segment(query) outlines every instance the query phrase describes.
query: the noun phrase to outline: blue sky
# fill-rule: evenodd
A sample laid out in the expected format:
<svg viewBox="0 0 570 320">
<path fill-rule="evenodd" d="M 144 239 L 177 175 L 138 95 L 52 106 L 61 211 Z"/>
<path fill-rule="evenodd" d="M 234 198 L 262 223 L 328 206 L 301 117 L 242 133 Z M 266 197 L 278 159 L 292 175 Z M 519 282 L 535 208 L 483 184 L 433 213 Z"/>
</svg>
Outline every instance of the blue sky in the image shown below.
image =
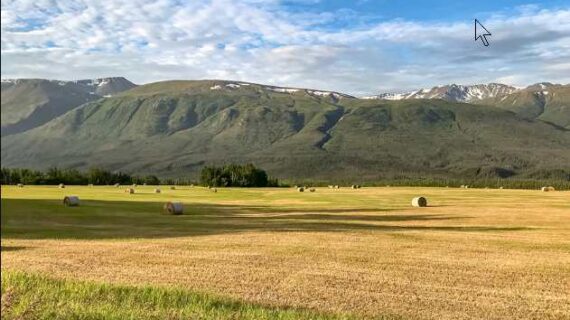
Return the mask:
<svg viewBox="0 0 570 320">
<path fill-rule="evenodd" d="M 568 7 L 568 1 L 564 0 L 540 1 L 530 1 L 510 0 L 492 1 L 488 0 L 472 1 L 430 0 L 399 0 L 361 0 L 352 1 L 340 0 L 318 1 L 304 1 L 285 1 L 281 4 L 288 10 L 300 12 L 304 11 L 317 12 L 328 12 L 342 10 L 349 10 L 363 16 L 369 16 L 371 20 L 376 22 L 384 20 L 400 19 L 426 21 L 451 21 L 477 18 L 482 19 L 501 12 L 507 14 L 522 7 L 540 5 L 541 8 L 554 9 Z"/>
<path fill-rule="evenodd" d="M 2 78 L 40 77 L 66 80 L 110 76 L 124 76 L 139 84 L 170 79 L 229 79 L 295 87 L 307 87 L 338 91 L 359 95 L 401 91 L 451 83 L 469 84 L 499 82 L 520 86 L 542 81 L 570 83 L 570 3 L 566 1 L 387 1 L 248 0 L 238 1 L 222 0 L 200 1 L 158 0 L 105 1 L 101 0 L 2 0 L 1 47 Z M 473 40 L 473 18 L 479 19 L 493 34 L 490 38 L 491 45 L 486 48 Z"/>
</svg>

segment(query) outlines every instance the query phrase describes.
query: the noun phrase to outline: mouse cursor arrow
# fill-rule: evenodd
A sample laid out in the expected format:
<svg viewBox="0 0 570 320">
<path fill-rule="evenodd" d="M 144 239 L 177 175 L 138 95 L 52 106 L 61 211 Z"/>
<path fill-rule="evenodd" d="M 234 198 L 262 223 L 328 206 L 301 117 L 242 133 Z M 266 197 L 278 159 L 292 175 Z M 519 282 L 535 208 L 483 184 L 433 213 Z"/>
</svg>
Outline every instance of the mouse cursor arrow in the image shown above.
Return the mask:
<svg viewBox="0 0 570 320">
<path fill-rule="evenodd" d="M 476 18 L 474 22 L 475 37 L 475 41 L 479 40 L 480 38 L 484 46 L 489 46 L 489 43 L 486 37 L 486 36 L 490 36 L 492 35 Z"/>
</svg>

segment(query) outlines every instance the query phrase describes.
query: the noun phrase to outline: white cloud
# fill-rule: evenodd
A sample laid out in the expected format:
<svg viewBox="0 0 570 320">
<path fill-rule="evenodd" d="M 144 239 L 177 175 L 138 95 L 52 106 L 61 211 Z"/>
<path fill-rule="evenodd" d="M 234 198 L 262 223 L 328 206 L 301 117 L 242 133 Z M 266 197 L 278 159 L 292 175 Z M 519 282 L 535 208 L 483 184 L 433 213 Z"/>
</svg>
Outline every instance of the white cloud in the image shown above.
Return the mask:
<svg viewBox="0 0 570 320">
<path fill-rule="evenodd" d="M 339 18 L 340 12 L 294 13 L 282 10 L 278 1 L 239 1 L 219 0 L 194 2 L 170 0 L 147 1 L 49 0 L 2 0 L 1 31 L 2 78 L 33 77 L 71 79 L 121 75 L 139 83 L 168 79 L 190 79 L 223 78 L 272 84 L 329 89 L 355 94 L 365 94 L 430 86 L 452 82 L 467 84 L 503 80 L 511 84 L 520 85 L 541 81 L 570 82 L 567 62 L 570 58 L 570 9 L 542 10 L 535 6 L 525 7 L 510 16 L 498 14 L 483 22 L 492 32 L 491 47 L 485 48 L 473 41 L 472 21 L 442 23 L 395 20 L 373 24 L 355 23 L 355 27 L 342 29 L 318 28 Z"/>
</svg>

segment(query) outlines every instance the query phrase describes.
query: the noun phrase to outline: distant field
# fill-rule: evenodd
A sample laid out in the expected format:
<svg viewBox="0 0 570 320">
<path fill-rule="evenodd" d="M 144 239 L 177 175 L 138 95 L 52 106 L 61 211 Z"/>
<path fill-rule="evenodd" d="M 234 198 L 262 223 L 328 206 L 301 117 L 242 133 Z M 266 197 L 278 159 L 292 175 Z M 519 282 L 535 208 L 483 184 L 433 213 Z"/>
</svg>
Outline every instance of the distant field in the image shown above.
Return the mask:
<svg viewBox="0 0 570 320">
<path fill-rule="evenodd" d="M 334 190 L 319 187 L 315 193 L 300 193 L 292 189 L 220 189 L 215 193 L 203 188 L 177 187 L 176 191 L 162 186 L 162 194 L 154 194 L 152 186 L 138 187 L 133 195 L 123 193 L 124 188 L 71 186 L 61 189 L 51 186 L 2 186 L 2 316 L 8 318 L 77 318 L 83 310 L 88 318 L 137 318 L 144 317 L 176 319 L 198 318 L 297 319 L 312 318 L 458 319 L 568 319 L 570 315 L 570 192 L 547 192 L 520 190 L 434 188 L 371 188 Z M 185 216 L 160 215 L 164 201 L 170 200 L 185 202 Z M 60 203 L 64 195 L 78 195 L 81 200 L 81 207 L 66 208 Z M 427 196 L 429 208 L 411 208 L 410 201 L 416 195 Z"/>
</svg>

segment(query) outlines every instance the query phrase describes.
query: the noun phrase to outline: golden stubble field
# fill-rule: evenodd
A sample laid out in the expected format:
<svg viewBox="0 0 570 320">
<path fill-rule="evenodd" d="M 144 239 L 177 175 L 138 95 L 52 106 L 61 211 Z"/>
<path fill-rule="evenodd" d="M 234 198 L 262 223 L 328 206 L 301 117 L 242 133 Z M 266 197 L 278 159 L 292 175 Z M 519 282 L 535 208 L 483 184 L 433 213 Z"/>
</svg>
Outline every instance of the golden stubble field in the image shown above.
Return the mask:
<svg viewBox="0 0 570 320">
<path fill-rule="evenodd" d="M 549 192 L 513 190 L 434 188 L 364 188 L 359 190 L 318 188 L 315 193 L 299 193 L 292 189 L 220 189 L 215 193 L 203 188 L 178 187 L 175 191 L 164 187 L 161 194 L 152 193 L 153 187 L 139 187 L 134 195 L 124 194 L 122 188 L 104 187 L 4 187 L 2 191 L 2 269 L 30 272 L 61 278 L 125 284 L 170 286 L 219 295 L 270 306 L 307 308 L 327 312 L 345 312 L 365 317 L 384 315 L 420 319 L 570 319 L 570 192 Z M 160 214 L 161 205 L 170 199 L 185 203 L 185 216 L 165 216 Z M 65 208 L 60 203 L 64 195 L 78 195 L 82 202 L 79 208 Z M 411 208 L 410 201 L 416 195 L 427 196 L 429 208 Z"/>
</svg>

